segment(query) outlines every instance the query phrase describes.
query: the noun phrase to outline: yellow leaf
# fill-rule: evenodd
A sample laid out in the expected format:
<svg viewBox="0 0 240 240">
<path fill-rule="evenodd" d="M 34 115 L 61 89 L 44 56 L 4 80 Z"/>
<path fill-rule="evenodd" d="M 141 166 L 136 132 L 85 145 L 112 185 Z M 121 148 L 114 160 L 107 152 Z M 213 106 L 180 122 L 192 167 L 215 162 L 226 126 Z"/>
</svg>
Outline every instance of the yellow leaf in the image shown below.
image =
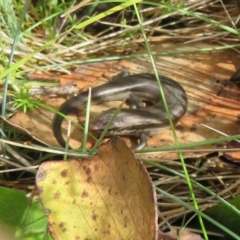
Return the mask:
<svg viewBox="0 0 240 240">
<path fill-rule="evenodd" d="M 139 160 L 135 159 L 131 150 L 127 147 L 125 142 L 119 138 L 116 137 L 111 139 L 108 143 L 102 145 L 97 155 L 90 159 L 85 159 L 81 160 L 71 159 L 67 161 L 56 161 L 46 162 L 41 165 L 38 171 L 36 181 L 39 193 L 39 196 L 48 216 L 50 234 L 55 239 L 140 239 L 156 239 L 157 225 L 156 198 L 150 178 L 144 166 Z"/>
</svg>

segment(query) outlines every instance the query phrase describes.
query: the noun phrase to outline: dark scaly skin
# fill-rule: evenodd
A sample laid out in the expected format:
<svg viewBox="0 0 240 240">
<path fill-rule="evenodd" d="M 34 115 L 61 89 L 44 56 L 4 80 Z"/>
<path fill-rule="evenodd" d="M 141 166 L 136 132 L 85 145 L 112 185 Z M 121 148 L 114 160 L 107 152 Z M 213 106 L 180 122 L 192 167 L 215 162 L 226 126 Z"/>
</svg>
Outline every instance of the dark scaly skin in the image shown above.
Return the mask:
<svg viewBox="0 0 240 240">
<path fill-rule="evenodd" d="M 108 136 L 119 135 L 135 136 L 140 138 L 141 144 L 136 148 L 139 149 L 146 146 L 146 137 L 162 131 L 169 127 L 169 121 L 162 102 L 156 78 L 154 74 L 140 73 L 142 74 L 137 74 L 117 77 L 116 80 L 107 83 L 92 89 L 92 93 L 91 100 L 92 104 L 97 104 L 109 101 L 120 101 L 124 100 L 135 106 L 137 109 L 122 109 L 108 130 Z M 160 76 L 161 83 L 163 88 L 166 100 L 168 104 L 172 120 L 175 124 L 185 113 L 187 108 L 187 97 L 185 92 L 181 85 L 171 79 L 164 76 Z M 77 113 L 85 109 L 88 97 L 88 91 L 84 91 L 76 96 L 72 97 L 62 104 L 59 111 L 66 115 Z M 90 130 L 99 134 L 100 134 L 114 113 L 116 109 L 110 109 L 100 114 L 90 126 Z M 64 119 L 61 115 L 56 114 L 53 120 L 53 133 L 56 139 L 61 146 L 64 147 L 66 143 L 62 135 L 61 126 Z M 139 97 L 143 100 L 152 103 L 153 105 L 149 107 L 141 108 L 142 102 Z"/>
</svg>

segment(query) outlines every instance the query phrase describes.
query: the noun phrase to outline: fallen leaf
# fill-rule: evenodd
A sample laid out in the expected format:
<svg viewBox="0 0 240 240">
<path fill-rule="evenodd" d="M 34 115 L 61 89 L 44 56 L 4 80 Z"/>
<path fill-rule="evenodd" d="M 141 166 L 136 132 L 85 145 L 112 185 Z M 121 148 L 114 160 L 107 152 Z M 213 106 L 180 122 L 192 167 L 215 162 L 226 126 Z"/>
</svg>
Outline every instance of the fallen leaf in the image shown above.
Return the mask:
<svg viewBox="0 0 240 240">
<path fill-rule="evenodd" d="M 41 165 L 36 176 L 36 182 L 40 199 L 45 209 L 48 218 L 50 235 L 55 239 L 141 239 L 145 240 L 152 239 L 157 239 L 157 219 L 156 196 L 149 176 L 144 166 L 140 161 L 135 159 L 131 150 L 127 147 L 125 142 L 116 136 L 100 147 L 99 153 L 92 158 L 80 160 L 72 159 L 65 161 L 56 161 L 46 162 Z"/>
<path fill-rule="evenodd" d="M 31 119 L 31 112 L 28 113 L 28 115 L 23 113 L 19 113 L 17 114 L 18 116 L 17 117 L 19 120 L 17 124 L 10 120 L 5 119 L 3 116 L 0 116 L 1 121 L 18 130 L 21 132 L 30 136 L 35 140 L 43 144 L 48 145 L 46 144 L 47 138 L 48 133 L 49 135 L 48 129 L 49 131 L 49 126 L 45 127 L 45 125 L 41 126 L 41 130 L 45 133 L 45 129 L 47 129 L 46 132 L 47 133 L 42 135 L 44 136 L 40 139 L 34 136 L 38 136 L 39 129 L 37 127 L 38 122 L 39 124 L 39 120 L 38 115 L 41 115 L 40 113 L 38 114 L 35 113 L 39 110 L 35 110 Z M 41 117 L 42 118 L 44 116 L 41 116 Z"/>
<path fill-rule="evenodd" d="M 217 130 L 229 135 L 234 135 L 240 133 L 240 127 L 238 117 L 240 110 L 239 100 L 240 92 L 238 88 L 230 82 L 224 80 L 230 78 L 233 74 L 235 70 L 240 68 L 240 56 L 235 52 L 231 50 L 222 50 L 222 51 L 207 53 L 199 53 L 172 55 L 160 57 L 156 57 L 155 60 L 159 74 L 167 76 L 175 80 L 181 84 L 187 93 L 189 103 L 187 112 L 176 126 L 176 132 L 180 143 L 194 143 L 211 139 L 222 137 L 222 135 L 201 125 L 204 124 L 217 129 Z M 100 76 L 104 75 L 109 78 L 125 69 L 129 70 L 131 74 L 145 72 L 153 72 L 152 67 L 148 60 L 143 58 L 138 58 L 130 61 L 126 60 L 102 63 L 88 64 L 81 66 L 77 69 L 78 79 L 84 80 L 74 82 L 74 84 L 83 84 L 94 81 L 93 87 L 107 82 L 107 80 Z M 36 129 L 32 134 L 36 137 L 45 141 L 50 145 L 58 145 L 52 134 L 51 123 L 53 117 L 52 113 L 42 109 L 37 111 L 29 112 L 24 119 L 22 115 L 17 114 L 11 121 L 24 127 L 25 121 L 34 124 L 28 129 Z M 158 53 L 166 51 L 193 51 L 202 48 L 216 47 L 215 46 L 200 42 L 193 44 L 162 44 L 159 46 L 154 46 L 154 51 Z M 171 146 L 175 144 L 171 129 L 148 138 L 148 148 Z M 218 145 L 202 146 L 193 149 L 196 151 L 184 153 L 184 157 L 193 157 L 205 155 L 224 145 L 216 144 Z M 138 155 L 142 157 L 173 159 L 179 158 L 177 152 L 157 152 L 155 153 Z M 104 104 L 93 106 L 91 108 L 93 118 L 103 111 L 111 107 L 119 107 L 118 101 Z M 82 134 L 82 130 L 73 127 L 70 144 L 74 148 L 78 148 L 81 144 Z M 49 99 L 44 102 L 57 108 L 66 100 L 59 98 L 57 99 Z M 138 142 L 124 138 L 129 146 L 134 147 Z M 66 133 L 67 124 L 63 125 L 63 132 Z M 197 152 L 205 149 L 209 149 L 204 152 Z M 78 120 L 75 116 L 73 120 Z M 32 119 L 36 119 L 35 123 Z M 42 127 L 45 128 L 42 132 Z M 40 130 L 39 126 L 42 126 Z"/>
<path fill-rule="evenodd" d="M 35 80 L 39 80 L 43 81 L 43 80 L 51 82 L 55 81 L 60 82 L 60 86 L 64 86 L 73 84 L 77 86 L 79 89 L 83 89 L 88 87 L 90 85 L 95 83 L 100 78 L 106 73 L 107 73 L 114 63 L 117 64 L 116 60 L 111 62 L 97 63 L 91 63 L 83 65 L 82 66 L 75 69 L 71 74 L 65 75 L 61 75 L 45 73 L 46 74 L 32 73 L 28 73 L 27 75 L 28 79 Z"/>
</svg>

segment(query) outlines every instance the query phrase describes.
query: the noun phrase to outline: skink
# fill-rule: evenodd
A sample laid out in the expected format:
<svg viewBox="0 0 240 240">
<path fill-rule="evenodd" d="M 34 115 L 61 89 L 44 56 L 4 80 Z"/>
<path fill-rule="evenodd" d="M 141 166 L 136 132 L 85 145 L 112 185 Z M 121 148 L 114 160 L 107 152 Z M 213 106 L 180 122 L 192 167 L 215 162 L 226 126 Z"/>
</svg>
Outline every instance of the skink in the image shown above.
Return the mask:
<svg viewBox="0 0 240 240">
<path fill-rule="evenodd" d="M 122 109 L 113 122 L 108 131 L 108 136 L 119 135 L 132 136 L 139 137 L 140 143 L 136 149 L 144 148 L 147 144 L 146 137 L 163 131 L 169 127 L 169 121 L 164 107 L 155 75 L 146 73 L 129 75 L 126 71 L 125 74 L 119 74 L 116 79 L 103 85 L 93 88 L 91 99 L 92 104 L 97 104 L 109 101 L 126 101 L 132 108 L 126 108 Z M 159 76 L 160 78 L 173 123 L 176 123 L 186 112 L 188 103 L 186 93 L 180 84 L 169 78 L 164 76 Z M 59 111 L 65 115 L 73 114 L 83 110 L 86 106 L 88 95 L 88 91 L 84 91 L 76 96 L 72 97 L 62 104 Z M 117 109 L 110 109 L 101 113 L 90 126 L 90 130 L 98 135 L 101 133 Z M 64 118 L 56 113 L 53 120 L 53 134 L 60 145 L 64 147 L 66 143 L 62 135 L 61 126 Z M 142 101 L 152 104 L 148 107 L 142 107 Z"/>
</svg>

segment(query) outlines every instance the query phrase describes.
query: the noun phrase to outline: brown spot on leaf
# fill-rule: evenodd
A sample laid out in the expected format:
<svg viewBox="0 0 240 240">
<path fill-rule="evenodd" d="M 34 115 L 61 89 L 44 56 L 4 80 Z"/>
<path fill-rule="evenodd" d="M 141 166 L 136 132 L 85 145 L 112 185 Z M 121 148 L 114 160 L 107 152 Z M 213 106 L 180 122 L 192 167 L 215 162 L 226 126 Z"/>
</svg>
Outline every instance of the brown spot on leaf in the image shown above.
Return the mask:
<svg viewBox="0 0 240 240">
<path fill-rule="evenodd" d="M 58 191 L 54 193 L 53 194 L 54 199 L 59 199 L 61 195 L 61 192 Z"/>
<path fill-rule="evenodd" d="M 83 166 L 83 168 L 86 174 L 89 175 L 91 174 L 91 169 L 89 167 Z"/>
<path fill-rule="evenodd" d="M 52 179 L 52 184 L 55 185 L 56 185 L 57 181 L 54 179 L 53 181 Z"/>
<path fill-rule="evenodd" d="M 93 182 L 92 181 L 92 177 L 90 176 L 85 180 L 89 183 Z"/>
<path fill-rule="evenodd" d="M 111 235 L 110 234 L 109 230 L 107 230 L 103 232 L 103 234 L 107 235 Z"/>
<path fill-rule="evenodd" d="M 99 170 L 99 167 L 96 163 L 94 166 L 94 170 L 97 171 Z"/>
<path fill-rule="evenodd" d="M 193 125 L 190 129 L 191 132 L 193 132 L 197 130 L 198 129 L 194 126 Z"/>
<path fill-rule="evenodd" d="M 68 171 L 65 169 L 61 171 L 61 176 L 63 177 L 67 177 L 68 175 Z"/>
<path fill-rule="evenodd" d="M 62 228 L 60 229 L 64 228 L 65 224 L 66 223 L 62 222 L 59 224 L 59 228 Z"/>
<path fill-rule="evenodd" d="M 89 175 L 91 174 L 91 168 L 87 168 L 86 170 L 86 174 Z"/>
<path fill-rule="evenodd" d="M 81 198 L 85 198 L 88 197 L 89 194 L 88 193 L 85 189 L 84 191 L 83 191 L 81 196 L 83 197 Z"/>
<path fill-rule="evenodd" d="M 96 221 L 98 217 L 98 215 L 97 214 L 93 214 L 92 217 L 93 221 Z"/>
<path fill-rule="evenodd" d="M 180 131 L 184 131 L 184 127 L 182 125 L 178 125 L 177 124 L 176 129 Z"/>
</svg>

